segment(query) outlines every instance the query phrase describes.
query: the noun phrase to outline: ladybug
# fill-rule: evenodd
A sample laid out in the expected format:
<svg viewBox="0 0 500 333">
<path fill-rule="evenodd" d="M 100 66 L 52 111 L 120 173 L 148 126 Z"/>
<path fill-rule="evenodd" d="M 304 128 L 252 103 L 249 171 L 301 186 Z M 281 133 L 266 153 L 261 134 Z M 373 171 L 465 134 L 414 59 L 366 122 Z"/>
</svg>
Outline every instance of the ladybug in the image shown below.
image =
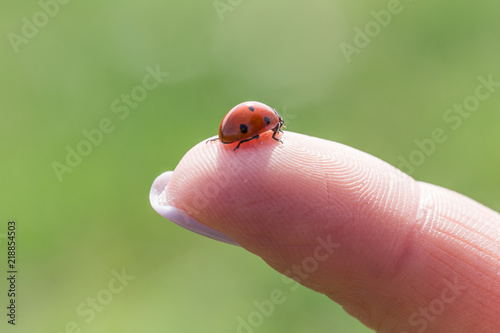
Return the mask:
<svg viewBox="0 0 500 333">
<path fill-rule="evenodd" d="M 238 143 L 234 151 L 238 149 L 242 143 L 257 139 L 263 133 L 267 131 L 273 131 L 272 139 L 282 143 L 281 139 L 275 138 L 278 132 L 282 133 L 283 120 L 276 110 L 262 103 L 254 101 L 249 101 L 237 105 L 231 109 L 223 119 L 220 125 L 219 132 L 219 137 L 215 139 L 209 140 L 207 142 L 219 140 L 224 144 Z"/>
</svg>

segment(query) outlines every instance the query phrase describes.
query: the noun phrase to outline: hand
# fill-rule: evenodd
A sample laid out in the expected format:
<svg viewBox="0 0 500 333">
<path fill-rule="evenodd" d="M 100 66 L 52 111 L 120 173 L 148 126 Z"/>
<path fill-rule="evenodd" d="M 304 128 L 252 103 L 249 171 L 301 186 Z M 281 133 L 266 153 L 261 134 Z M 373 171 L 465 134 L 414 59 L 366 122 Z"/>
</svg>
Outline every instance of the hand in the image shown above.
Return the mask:
<svg viewBox="0 0 500 333">
<path fill-rule="evenodd" d="M 347 312 L 378 332 L 500 332 L 500 215 L 476 202 L 455 192 L 430 184 L 419 182 L 377 158 L 341 144 L 286 131 L 281 144 L 271 139 L 267 132 L 259 139 L 244 144 L 235 152 L 232 146 L 216 142 L 197 145 L 182 159 L 161 196 L 163 204 L 177 207 L 204 225 L 217 230 L 264 260 L 272 267 L 310 288 L 326 295 L 343 306 Z"/>
</svg>

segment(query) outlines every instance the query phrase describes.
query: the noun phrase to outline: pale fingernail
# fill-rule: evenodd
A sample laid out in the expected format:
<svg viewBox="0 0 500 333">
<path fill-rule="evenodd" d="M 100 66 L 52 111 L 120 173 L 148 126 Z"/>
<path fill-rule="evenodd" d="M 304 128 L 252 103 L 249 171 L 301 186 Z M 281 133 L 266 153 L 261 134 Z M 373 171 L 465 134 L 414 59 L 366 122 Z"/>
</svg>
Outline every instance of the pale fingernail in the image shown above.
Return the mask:
<svg viewBox="0 0 500 333">
<path fill-rule="evenodd" d="M 186 212 L 173 206 L 167 205 L 165 196 L 163 193 L 174 171 L 167 171 L 158 176 L 153 182 L 150 193 L 150 202 L 155 211 L 162 216 L 178 225 L 191 231 L 215 240 L 239 246 L 240 245 L 228 236 L 197 221 L 186 213 Z"/>
</svg>

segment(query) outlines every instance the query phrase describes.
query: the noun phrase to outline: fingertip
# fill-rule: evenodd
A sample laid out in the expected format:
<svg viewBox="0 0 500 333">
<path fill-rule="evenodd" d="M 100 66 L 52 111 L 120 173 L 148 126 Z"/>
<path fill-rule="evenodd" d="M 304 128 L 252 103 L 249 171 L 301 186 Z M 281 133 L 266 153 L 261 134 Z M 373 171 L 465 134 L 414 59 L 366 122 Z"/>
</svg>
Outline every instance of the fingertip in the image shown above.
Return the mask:
<svg viewBox="0 0 500 333">
<path fill-rule="evenodd" d="M 223 233 L 197 221 L 197 220 L 190 216 L 183 210 L 168 204 L 169 200 L 167 196 L 166 189 L 173 175 L 173 171 L 167 171 L 158 176 L 153 183 L 150 192 L 150 202 L 153 208 L 158 214 L 180 226 L 191 231 L 209 238 L 233 245 L 239 246 L 239 244 L 231 238 Z"/>
</svg>

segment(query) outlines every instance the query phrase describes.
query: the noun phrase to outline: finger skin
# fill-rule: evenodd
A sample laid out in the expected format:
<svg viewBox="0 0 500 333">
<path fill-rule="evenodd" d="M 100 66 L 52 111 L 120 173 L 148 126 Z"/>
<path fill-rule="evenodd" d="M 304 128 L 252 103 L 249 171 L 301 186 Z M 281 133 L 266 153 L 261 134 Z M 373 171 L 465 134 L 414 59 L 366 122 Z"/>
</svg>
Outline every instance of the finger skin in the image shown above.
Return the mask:
<svg viewBox="0 0 500 333">
<path fill-rule="evenodd" d="M 500 218 L 499 214 L 466 197 L 435 185 L 419 182 L 379 159 L 350 147 L 338 143 L 289 132 L 284 133 L 281 144 L 272 139 L 269 132 L 233 151 L 235 145 L 224 145 L 219 142 L 200 143 L 187 153 L 176 168 L 165 192 L 168 203 L 185 211 L 199 221 L 228 235 L 249 251 L 259 256 L 275 269 L 293 278 L 305 286 L 327 295 L 368 326 L 380 332 L 498 332 L 500 325 Z"/>
</svg>

